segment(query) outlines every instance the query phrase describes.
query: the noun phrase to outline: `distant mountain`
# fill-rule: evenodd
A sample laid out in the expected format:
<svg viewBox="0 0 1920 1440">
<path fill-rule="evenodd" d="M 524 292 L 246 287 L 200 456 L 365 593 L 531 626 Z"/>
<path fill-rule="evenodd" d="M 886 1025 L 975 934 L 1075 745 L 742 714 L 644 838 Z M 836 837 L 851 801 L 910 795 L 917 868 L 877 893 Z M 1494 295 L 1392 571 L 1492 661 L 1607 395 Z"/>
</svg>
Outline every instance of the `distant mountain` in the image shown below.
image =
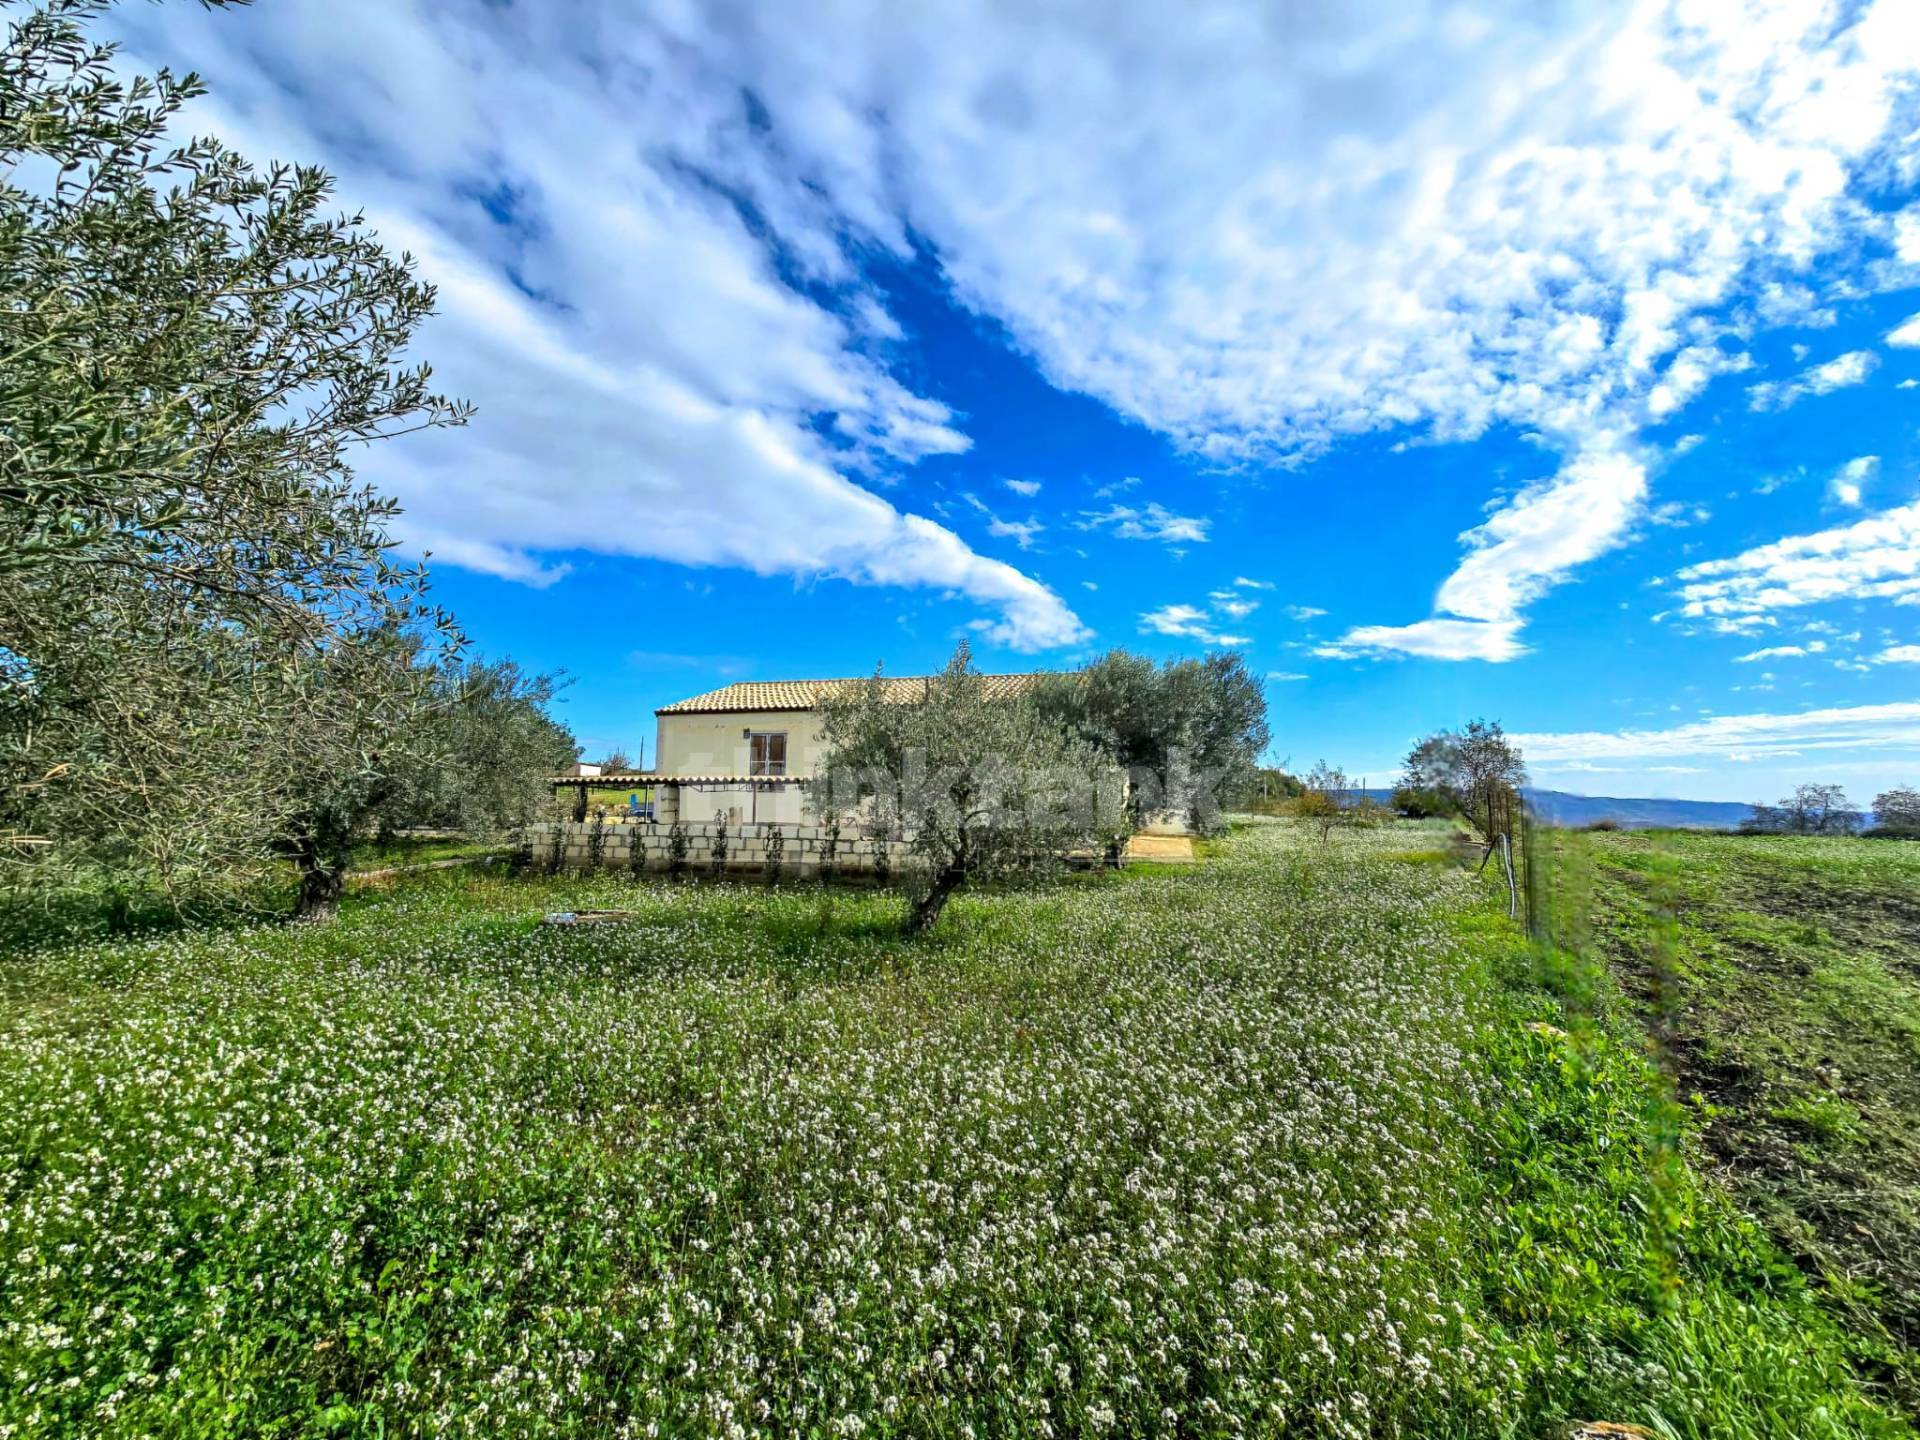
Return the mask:
<svg viewBox="0 0 1920 1440">
<path fill-rule="evenodd" d="M 1753 814 L 1753 807 L 1747 803 L 1648 798 L 1603 797 L 1527 787 L 1522 791 L 1534 815 L 1546 824 L 1574 828 L 1609 819 L 1624 829 L 1666 828 L 1737 829 Z M 1361 791 L 1381 804 L 1390 804 L 1391 790 L 1378 788 Z"/>
<path fill-rule="evenodd" d="M 1753 815 L 1752 804 L 1672 799 L 1589 796 L 1528 787 L 1523 793 L 1534 814 L 1546 823 L 1574 828 L 1609 819 L 1624 828 L 1677 828 L 1736 829 Z"/>
</svg>

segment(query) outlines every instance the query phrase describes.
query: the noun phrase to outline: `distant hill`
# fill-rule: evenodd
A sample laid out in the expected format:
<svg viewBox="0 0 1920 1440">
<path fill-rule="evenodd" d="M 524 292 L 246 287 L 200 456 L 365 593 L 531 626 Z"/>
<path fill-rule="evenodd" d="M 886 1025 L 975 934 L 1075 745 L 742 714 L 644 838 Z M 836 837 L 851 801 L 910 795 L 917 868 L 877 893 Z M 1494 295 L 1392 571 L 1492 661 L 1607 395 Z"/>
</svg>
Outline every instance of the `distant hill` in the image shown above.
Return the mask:
<svg viewBox="0 0 1920 1440">
<path fill-rule="evenodd" d="M 1659 828 L 1737 829 L 1754 813 L 1752 805 L 1741 802 L 1721 802 L 1672 799 L 1591 796 L 1527 787 L 1523 793 L 1534 814 L 1547 824 L 1575 828 L 1608 819 L 1626 829 Z M 1383 804 L 1390 803 L 1390 789 L 1370 789 L 1363 792 Z"/>
<path fill-rule="evenodd" d="M 1753 805 L 1741 802 L 1721 802 L 1672 799 L 1589 796 L 1528 787 L 1523 794 L 1536 816 L 1548 823 L 1572 828 L 1608 819 L 1625 828 L 1677 828 L 1736 829 L 1753 815 Z"/>
</svg>

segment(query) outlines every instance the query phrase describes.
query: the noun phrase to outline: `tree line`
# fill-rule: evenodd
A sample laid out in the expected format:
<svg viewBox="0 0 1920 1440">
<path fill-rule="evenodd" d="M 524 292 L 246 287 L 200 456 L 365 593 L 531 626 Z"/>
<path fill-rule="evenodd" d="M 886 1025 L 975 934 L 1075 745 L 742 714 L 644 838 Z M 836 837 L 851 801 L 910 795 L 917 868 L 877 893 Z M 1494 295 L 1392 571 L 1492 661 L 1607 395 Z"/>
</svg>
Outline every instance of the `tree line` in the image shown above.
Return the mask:
<svg viewBox="0 0 1920 1440">
<path fill-rule="evenodd" d="M 919 863 L 906 871 L 908 933 L 933 925 L 950 898 L 968 883 L 1050 873 L 1078 852 L 1115 861 L 1128 833 L 1158 819 L 1205 835 L 1223 828 L 1225 808 L 1247 792 L 1269 740 L 1264 690 L 1236 652 L 1161 663 L 1117 649 L 1080 671 L 1043 677 L 1028 693 L 1011 699 L 991 695 L 964 640 L 923 695 L 902 703 L 882 686 L 882 674 L 828 701 L 821 716 L 825 758 L 808 803 L 829 824 L 851 823 L 877 837 L 904 839 Z"/>
<path fill-rule="evenodd" d="M 396 560 L 388 528 L 395 504 L 356 481 L 350 461 L 358 447 L 468 419 L 469 407 L 433 390 L 430 369 L 403 356 L 435 300 L 408 258 L 384 251 L 357 215 L 332 214 L 332 180 L 318 168 L 256 167 L 211 139 L 170 140 L 180 107 L 203 90 L 194 75 L 119 78 L 112 47 L 88 36 L 105 7 L 94 0 L 52 0 L 10 22 L 0 60 L 0 565 L 0 888 L 79 883 L 150 888 L 180 907 L 249 896 L 275 864 L 294 862 L 302 913 L 324 913 L 338 896 L 350 837 L 370 826 L 448 824 L 481 831 L 518 822 L 541 797 L 534 782 L 577 754 L 571 736 L 547 714 L 555 681 L 472 656 L 453 619 L 431 603 L 424 568 Z"/>
<path fill-rule="evenodd" d="M 1866 814 L 1855 807 L 1839 784 L 1803 783 L 1774 805 L 1756 805 L 1742 829 L 1750 833 L 1813 835 L 1850 835 L 1861 833 L 1883 838 L 1920 838 L 1920 791 L 1910 786 L 1894 787 L 1876 794 Z"/>
<path fill-rule="evenodd" d="M 1335 828 L 1366 827 L 1394 813 L 1411 818 L 1454 816 L 1464 817 L 1489 848 L 1501 834 L 1511 836 L 1524 808 L 1522 791 L 1527 779 L 1523 756 L 1498 723 L 1476 719 L 1458 730 L 1441 730 L 1413 744 L 1385 807 L 1357 789 L 1344 771 L 1320 762 L 1303 777 L 1272 769 L 1255 771 L 1249 808 L 1307 818 L 1325 838 Z M 1838 784 L 1804 783 L 1775 804 L 1756 804 L 1741 829 L 1749 834 L 1866 835 L 1889 838 L 1920 838 L 1920 788 L 1895 786 L 1877 794 L 1866 812 L 1854 806 Z"/>
<path fill-rule="evenodd" d="M 182 105 L 203 92 L 194 75 L 119 76 L 112 47 L 89 36 L 103 0 L 49 0 L 10 23 L 0 61 L 0 893 L 48 893 L 67 886 L 160 897 L 182 911 L 251 901 L 291 861 L 300 915 L 327 915 L 340 897 L 353 840 L 370 832 L 436 825 L 480 835 L 524 825 L 547 807 L 547 779 L 579 754 L 571 734 L 550 715 L 556 680 L 473 655 L 454 618 L 432 602 L 424 566 L 397 559 L 389 529 L 396 504 L 355 479 L 359 447 L 469 420 L 471 407 L 434 389 L 430 367 L 405 358 L 436 297 L 407 256 L 386 252 L 357 215 L 332 213 L 332 179 L 318 168 L 256 167 L 211 139 L 170 139 Z M 1119 652 L 1012 705 L 986 705 L 964 647 L 938 684 L 939 704 L 876 710 L 857 696 L 828 719 L 845 756 L 885 762 L 910 750 L 933 755 L 944 781 L 887 803 L 910 810 L 928 853 L 921 925 L 961 882 L 1169 809 L 1207 828 L 1267 742 L 1263 693 L 1236 655 L 1158 664 Z M 1042 817 L 989 838 L 977 822 L 979 756 L 994 749 L 1036 773 L 1119 768 L 1134 776 L 1132 811 L 1044 829 Z"/>
<path fill-rule="evenodd" d="M 1397 815 L 1412 818 L 1459 817 L 1466 820 L 1490 853 L 1504 835 L 1510 839 L 1524 808 L 1521 792 L 1527 780 L 1523 755 L 1498 722 L 1475 719 L 1458 730 L 1439 730 L 1414 743 L 1406 756 L 1386 804 L 1381 804 L 1341 768 L 1320 759 L 1303 777 L 1278 768 L 1254 771 L 1246 802 L 1248 809 L 1293 816 L 1309 822 L 1325 842 L 1336 829 L 1367 829 Z"/>
</svg>

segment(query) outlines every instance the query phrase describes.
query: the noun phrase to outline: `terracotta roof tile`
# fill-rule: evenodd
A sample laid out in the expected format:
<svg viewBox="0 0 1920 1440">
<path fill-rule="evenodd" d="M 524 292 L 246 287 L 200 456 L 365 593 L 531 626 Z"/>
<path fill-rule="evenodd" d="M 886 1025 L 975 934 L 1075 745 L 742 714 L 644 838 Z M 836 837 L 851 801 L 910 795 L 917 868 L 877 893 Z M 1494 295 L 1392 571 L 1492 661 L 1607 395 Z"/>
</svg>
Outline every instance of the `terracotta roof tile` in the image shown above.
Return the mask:
<svg viewBox="0 0 1920 1440">
<path fill-rule="evenodd" d="M 549 784 L 574 788 L 642 788 L 667 785 L 730 786 L 776 787 L 806 783 L 808 777 L 794 776 L 749 776 L 737 774 L 661 774 L 654 772 L 633 772 L 590 777 L 563 776 L 553 777 Z"/>
<path fill-rule="evenodd" d="M 866 677 L 857 678 L 739 682 L 658 708 L 656 714 L 802 710 L 814 709 L 833 692 L 866 684 Z M 983 676 L 988 696 L 995 699 L 1017 697 L 1054 671 Z M 935 677 L 883 677 L 881 684 L 886 699 L 904 702 L 918 698 Z"/>
</svg>

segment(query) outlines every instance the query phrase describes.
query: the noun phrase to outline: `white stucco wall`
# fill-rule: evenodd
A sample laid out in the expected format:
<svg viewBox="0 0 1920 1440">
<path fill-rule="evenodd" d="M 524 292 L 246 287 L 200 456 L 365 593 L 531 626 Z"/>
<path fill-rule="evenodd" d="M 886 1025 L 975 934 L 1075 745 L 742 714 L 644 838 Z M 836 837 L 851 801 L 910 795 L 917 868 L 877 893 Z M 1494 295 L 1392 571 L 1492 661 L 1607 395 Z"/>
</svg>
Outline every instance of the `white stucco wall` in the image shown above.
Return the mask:
<svg viewBox="0 0 1920 1440">
<path fill-rule="evenodd" d="M 786 732 L 788 776 L 812 777 L 823 754 L 818 715 L 805 711 L 735 712 L 716 714 L 668 714 L 658 716 L 654 768 L 661 774 L 749 774 L 749 731 Z"/>
<path fill-rule="evenodd" d="M 678 787 L 678 813 L 672 817 L 688 824 L 706 824 L 716 822 L 727 824 L 802 824 L 816 819 L 806 809 L 806 792 L 801 786 Z"/>
</svg>

